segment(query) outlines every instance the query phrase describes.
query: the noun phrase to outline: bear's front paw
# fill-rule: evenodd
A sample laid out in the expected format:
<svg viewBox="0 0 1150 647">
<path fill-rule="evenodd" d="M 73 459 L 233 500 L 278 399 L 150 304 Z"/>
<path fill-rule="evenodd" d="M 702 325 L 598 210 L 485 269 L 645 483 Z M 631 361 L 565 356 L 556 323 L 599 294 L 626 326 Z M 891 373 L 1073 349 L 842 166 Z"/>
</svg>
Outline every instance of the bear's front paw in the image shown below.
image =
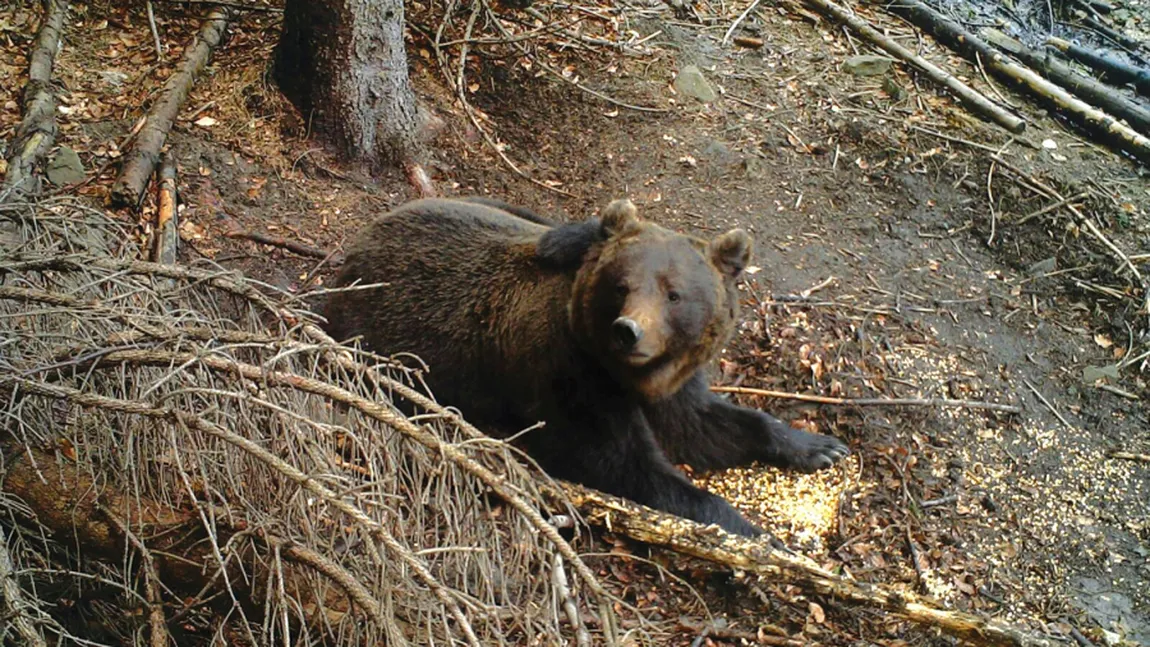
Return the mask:
<svg viewBox="0 0 1150 647">
<path fill-rule="evenodd" d="M 771 420 L 770 429 L 775 453 L 773 463 L 808 473 L 829 467 L 849 454 L 849 447 L 838 439 L 831 436 L 806 432 L 796 429 L 777 420 Z"/>
</svg>

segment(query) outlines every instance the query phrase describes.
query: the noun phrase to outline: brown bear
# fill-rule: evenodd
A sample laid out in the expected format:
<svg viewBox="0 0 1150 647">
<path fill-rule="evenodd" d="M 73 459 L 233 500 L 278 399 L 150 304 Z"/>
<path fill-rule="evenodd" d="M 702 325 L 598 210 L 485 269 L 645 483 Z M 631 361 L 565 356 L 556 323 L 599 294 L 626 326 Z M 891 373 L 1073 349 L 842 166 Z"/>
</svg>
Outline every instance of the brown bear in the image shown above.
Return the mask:
<svg viewBox="0 0 1150 647">
<path fill-rule="evenodd" d="M 705 368 L 731 337 L 738 317 L 737 279 L 750 259 L 752 240 L 738 228 L 705 242 L 640 220 L 630 200 L 613 201 L 599 219 L 556 225 L 530 211 L 486 198 L 466 199 L 426 199 L 407 203 L 369 223 L 350 247 L 335 285 L 381 284 L 374 288 L 333 293 L 326 307 L 327 329 L 338 341 L 360 337 L 365 347 L 381 354 L 414 353 L 430 366 L 427 382 L 440 401 L 458 407 L 467 419 L 494 436 L 506 437 L 542 421 L 546 424 L 523 435 L 519 442 L 547 473 L 746 536 L 762 533 L 721 498 L 694 486 L 673 464 L 683 463 L 697 470 L 721 469 L 757 461 L 807 471 L 828 467 L 848 453 L 846 445 L 832 437 L 799 431 L 760 411 L 734 405 L 709 391 Z"/>
</svg>

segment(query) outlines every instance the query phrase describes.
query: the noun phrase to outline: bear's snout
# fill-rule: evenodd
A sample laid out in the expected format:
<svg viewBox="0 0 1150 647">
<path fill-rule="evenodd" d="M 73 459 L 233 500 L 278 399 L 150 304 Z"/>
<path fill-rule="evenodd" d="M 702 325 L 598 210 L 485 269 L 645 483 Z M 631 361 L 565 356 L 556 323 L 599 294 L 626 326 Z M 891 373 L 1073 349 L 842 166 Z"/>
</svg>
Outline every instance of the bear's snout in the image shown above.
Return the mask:
<svg viewBox="0 0 1150 647">
<path fill-rule="evenodd" d="M 618 349 L 626 351 L 631 351 L 641 339 L 643 335 L 642 327 L 633 319 L 626 317 L 618 317 L 613 323 L 611 329 L 614 341 Z"/>
</svg>

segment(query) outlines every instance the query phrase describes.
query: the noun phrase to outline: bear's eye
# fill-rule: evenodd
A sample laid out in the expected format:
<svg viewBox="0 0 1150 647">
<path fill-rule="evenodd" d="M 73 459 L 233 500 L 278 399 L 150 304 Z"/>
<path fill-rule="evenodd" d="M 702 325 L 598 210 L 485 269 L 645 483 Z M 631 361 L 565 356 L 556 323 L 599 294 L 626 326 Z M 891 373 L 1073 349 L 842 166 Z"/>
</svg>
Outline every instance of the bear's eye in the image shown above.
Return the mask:
<svg viewBox="0 0 1150 647">
<path fill-rule="evenodd" d="M 620 296 L 626 296 L 629 292 L 629 287 L 624 284 L 618 284 L 616 287 L 616 293 Z"/>
<path fill-rule="evenodd" d="M 668 298 L 670 302 L 676 302 L 680 301 L 680 294 L 675 291 L 670 291 L 668 294 Z"/>
</svg>

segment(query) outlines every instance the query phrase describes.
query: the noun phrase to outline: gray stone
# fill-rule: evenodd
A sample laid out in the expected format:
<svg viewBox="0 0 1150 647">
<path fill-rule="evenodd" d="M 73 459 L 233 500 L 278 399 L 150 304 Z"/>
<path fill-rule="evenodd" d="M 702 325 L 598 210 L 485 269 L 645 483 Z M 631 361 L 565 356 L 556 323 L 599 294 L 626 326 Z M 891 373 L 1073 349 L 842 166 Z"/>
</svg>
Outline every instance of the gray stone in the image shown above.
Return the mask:
<svg viewBox="0 0 1150 647">
<path fill-rule="evenodd" d="M 889 58 L 873 55 L 856 55 L 847 59 L 844 64 L 844 69 L 848 72 L 856 76 L 877 76 L 885 74 L 890 70 L 892 62 Z"/>
<path fill-rule="evenodd" d="M 757 157 L 749 156 L 743 159 L 742 165 L 742 169 L 747 178 L 754 179 L 760 179 L 766 176 L 766 169 L 764 163 Z"/>
<path fill-rule="evenodd" d="M 115 70 L 104 70 L 96 72 L 101 80 L 113 89 L 120 90 L 129 77 L 126 73 Z"/>
<path fill-rule="evenodd" d="M 1103 378 L 1110 378 L 1116 380 L 1120 377 L 1119 368 L 1115 365 L 1108 365 L 1101 367 L 1096 367 L 1088 366 L 1083 369 L 1083 381 L 1087 384 L 1092 384 Z"/>
<path fill-rule="evenodd" d="M 679 94 L 692 97 L 705 103 L 713 101 L 719 96 L 696 65 L 688 65 L 680 71 L 674 82 L 674 88 Z"/>
<path fill-rule="evenodd" d="M 49 163 L 46 170 L 46 174 L 50 182 L 58 186 L 62 186 L 79 182 L 85 179 L 85 171 L 82 163 L 76 152 L 69 147 L 61 146 Z"/>
<path fill-rule="evenodd" d="M 890 76 L 886 76 L 883 80 L 883 89 L 893 101 L 898 102 L 905 100 L 908 96 L 908 92 Z"/>
<path fill-rule="evenodd" d="M 1049 257 L 1030 265 L 1027 269 L 1027 273 L 1033 277 L 1040 276 L 1055 271 L 1057 268 L 1057 261 L 1056 257 Z"/>
</svg>

